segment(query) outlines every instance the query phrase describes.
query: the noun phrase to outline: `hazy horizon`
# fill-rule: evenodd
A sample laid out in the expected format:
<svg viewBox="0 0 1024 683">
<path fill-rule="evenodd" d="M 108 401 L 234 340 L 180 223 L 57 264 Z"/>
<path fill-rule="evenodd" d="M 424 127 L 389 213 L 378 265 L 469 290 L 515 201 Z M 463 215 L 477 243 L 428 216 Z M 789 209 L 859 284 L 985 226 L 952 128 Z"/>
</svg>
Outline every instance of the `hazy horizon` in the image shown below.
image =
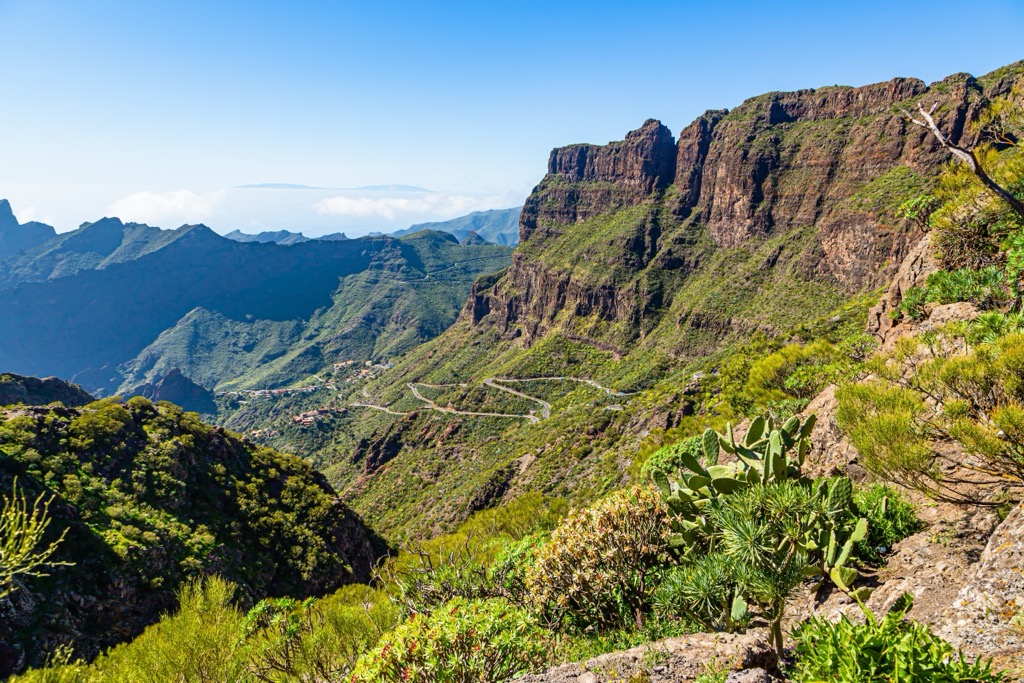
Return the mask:
<svg viewBox="0 0 1024 683">
<path fill-rule="evenodd" d="M 43 220 L 63 232 L 105 215 L 167 227 L 202 222 L 221 232 L 288 229 L 312 236 L 342 231 L 353 236 L 520 204 L 543 175 L 551 148 L 577 142 L 606 143 L 656 117 L 677 133 L 706 109 L 731 108 L 760 93 L 841 84 L 857 86 L 907 75 L 931 82 L 963 70 L 979 75 L 1023 57 L 1010 41 L 987 40 L 983 31 L 965 32 L 951 48 L 935 41 L 964 7 L 949 2 L 863 3 L 853 7 L 797 2 L 721 6 L 692 2 L 518 3 L 511 5 L 309 3 L 302 5 L 180 2 L 170 6 L 144 6 L 118 1 L 89 4 L 0 0 L 0 73 L 8 102 L 1 131 L 0 196 L 9 198 L 20 220 Z M 976 3 L 973 11 L 1011 26 L 1024 21 L 1024 6 L 1006 0 Z M 394 185 L 430 189 L 330 189 Z M 304 185 L 315 189 L 242 186 L 261 184 Z"/>
</svg>

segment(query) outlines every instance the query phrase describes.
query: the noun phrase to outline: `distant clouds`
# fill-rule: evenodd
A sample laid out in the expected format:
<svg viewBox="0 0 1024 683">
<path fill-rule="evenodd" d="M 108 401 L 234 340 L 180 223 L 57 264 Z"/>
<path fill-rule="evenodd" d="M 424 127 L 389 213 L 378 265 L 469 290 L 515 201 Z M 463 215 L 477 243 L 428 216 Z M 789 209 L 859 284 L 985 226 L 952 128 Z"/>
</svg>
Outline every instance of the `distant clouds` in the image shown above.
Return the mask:
<svg viewBox="0 0 1024 683">
<path fill-rule="evenodd" d="M 379 217 L 389 220 L 395 220 L 404 216 L 421 218 L 425 217 L 446 218 L 454 217 L 478 210 L 503 207 L 509 201 L 503 197 L 427 192 L 420 190 L 413 196 L 404 196 L 409 193 L 402 193 L 391 196 L 365 196 L 354 192 L 323 199 L 315 204 L 315 210 L 320 214 L 356 217 Z"/>
<path fill-rule="evenodd" d="M 520 205 L 526 196 L 519 192 L 466 192 L 434 191 L 411 185 L 374 185 L 347 189 L 315 187 L 284 183 L 263 183 L 217 189 L 180 189 L 166 192 L 146 190 L 125 195 L 105 205 L 105 215 L 116 216 L 123 220 L 170 228 L 184 224 L 203 223 L 223 234 L 235 229 L 251 232 L 285 229 L 303 232 L 310 236 L 343 231 L 354 237 L 373 231 L 387 232 L 419 223 L 450 219 L 476 211 Z M 96 220 L 98 215 L 75 217 L 76 222 Z"/>
<path fill-rule="evenodd" d="M 190 190 L 177 190 L 163 193 L 156 193 L 148 191 L 138 192 L 118 200 L 109 206 L 109 213 L 124 220 L 158 225 L 167 224 L 171 225 L 203 222 L 211 216 L 219 203 L 224 199 L 226 192 L 222 190 L 199 194 Z"/>
</svg>

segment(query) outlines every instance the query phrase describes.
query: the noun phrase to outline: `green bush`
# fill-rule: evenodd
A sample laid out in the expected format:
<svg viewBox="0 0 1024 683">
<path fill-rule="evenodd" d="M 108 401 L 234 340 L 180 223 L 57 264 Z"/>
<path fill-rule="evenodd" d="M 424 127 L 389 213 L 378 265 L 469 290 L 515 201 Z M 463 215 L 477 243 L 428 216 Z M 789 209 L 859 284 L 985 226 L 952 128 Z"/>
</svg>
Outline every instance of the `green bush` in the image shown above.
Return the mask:
<svg viewBox="0 0 1024 683">
<path fill-rule="evenodd" d="M 876 563 L 883 561 L 883 553 L 891 550 L 895 544 L 922 529 L 923 525 L 918 518 L 914 508 L 895 488 L 879 483 L 855 489 L 853 498 L 856 514 L 868 519 L 868 536 L 856 544 L 856 554 L 861 560 Z"/>
<path fill-rule="evenodd" d="M 546 661 L 547 647 L 543 631 L 531 615 L 501 599 L 473 600 L 458 598 L 427 614 L 415 614 L 391 632 L 382 637 L 377 647 L 360 658 L 348 679 L 349 683 L 395 683 L 409 681 L 420 683 L 500 683 L 518 674 L 541 667 Z"/>
<path fill-rule="evenodd" d="M 659 470 L 668 474 L 673 474 L 684 468 L 684 462 L 688 457 L 701 458 L 703 453 L 700 436 L 692 436 L 670 445 L 661 448 L 650 455 L 641 468 L 641 475 L 644 480 L 649 480 L 653 471 Z"/>
<path fill-rule="evenodd" d="M 317 600 L 309 599 L 301 601 L 288 598 L 263 600 L 250 610 L 243 623 L 242 638 L 247 659 L 246 671 L 250 679 L 259 681 L 336 680 L 350 673 L 359 655 L 376 645 L 381 635 L 395 627 L 400 621 L 401 609 L 389 599 L 386 592 L 361 585 L 347 586 L 330 597 Z"/>
<path fill-rule="evenodd" d="M 879 380 L 842 386 L 837 391 L 838 406 L 835 421 L 857 449 L 864 467 L 875 475 L 890 481 L 926 487 L 937 476 L 934 453 L 928 444 L 925 421 L 927 409 L 921 396 L 912 390 Z"/>
<path fill-rule="evenodd" d="M 907 290 L 900 304 L 898 311 L 910 320 L 919 321 L 926 317 L 928 304 L 947 304 L 959 302 L 970 302 L 984 310 L 1006 305 L 1012 301 L 1013 296 L 1004 271 L 999 267 L 991 266 L 980 270 L 964 268 L 951 271 L 937 271 L 928 276 L 925 287 L 912 287 Z"/>
<path fill-rule="evenodd" d="M 800 683 L 816 683 L 822 681 L 837 683 L 889 683 L 895 681 L 910 683 L 994 683 L 1003 680 L 1003 674 L 992 671 L 991 661 L 982 660 L 971 661 L 945 641 L 933 634 L 927 625 L 903 619 L 912 604 L 912 595 L 904 594 L 882 620 L 863 607 L 867 623 L 855 624 L 844 615 L 835 623 L 822 618 L 813 618 L 800 624 L 794 631 L 796 660 L 789 677 Z"/>
<path fill-rule="evenodd" d="M 235 590 L 233 585 L 215 576 L 202 581 L 188 582 L 179 593 L 180 609 L 175 615 L 167 616 L 148 628 L 135 640 L 112 649 L 93 664 L 92 668 L 97 674 L 94 678 L 107 683 L 161 683 L 172 680 L 195 682 L 232 681 L 243 680 L 246 665 L 244 652 L 239 645 L 239 633 L 245 616 L 230 603 Z"/>
<path fill-rule="evenodd" d="M 846 370 L 849 360 L 840 350 L 826 340 L 819 340 L 806 344 L 791 344 L 751 364 L 745 391 L 755 404 L 764 405 L 770 402 L 791 399 L 809 399 L 833 382 Z"/>
<path fill-rule="evenodd" d="M 992 344 L 1008 334 L 1024 331 L 1024 314 L 1016 312 L 1006 314 L 996 311 L 985 311 L 969 324 L 967 340 L 971 345 Z"/>
<path fill-rule="evenodd" d="M 506 506 L 476 512 L 453 533 L 441 535 L 425 541 L 408 542 L 397 555 L 389 559 L 376 570 L 376 577 L 397 602 L 409 612 L 427 611 L 456 597 L 471 598 L 505 597 L 519 603 L 524 593 L 523 577 L 526 565 L 509 555 L 509 551 L 520 546 L 521 539 L 529 539 L 526 545 L 534 545 L 549 532 L 564 515 L 567 506 L 564 499 L 546 497 L 538 493 L 527 493 Z"/>
<path fill-rule="evenodd" d="M 650 577 L 667 562 L 669 525 L 666 508 L 660 496 L 648 487 L 635 487 L 615 492 L 590 507 L 571 512 L 552 533 L 550 541 L 536 551 L 534 561 L 526 570 L 525 585 L 532 605 L 553 622 L 578 628 L 612 629 L 626 625 L 641 627 L 650 606 L 649 599 L 654 583 Z"/>
<path fill-rule="evenodd" d="M 963 339 L 970 334 L 970 327 L 962 325 L 898 342 L 894 350 L 873 359 L 869 364 L 876 377 L 870 381 L 840 387 L 837 392 L 838 406 L 835 420 L 862 456 L 862 464 L 881 479 L 956 498 L 957 492 L 946 485 L 939 457 L 929 443 L 935 439 L 955 439 L 967 452 L 983 461 L 989 470 L 1018 482 L 1024 479 L 1024 333 L 1013 332 L 972 348 L 964 348 Z"/>
<path fill-rule="evenodd" d="M 983 309 L 989 309 L 1009 302 L 1010 298 L 1005 275 L 1001 268 L 991 266 L 980 270 L 959 269 L 952 271 L 938 271 L 929 275 L 926 281 L 927 297 L 929 302 L 944 304 L 964 301 L 973 303 Z"/>
<path fill-rule="evenodd" d="M 926 316 L 927 291 L 924 287 L 911 287 L 905 292 L 898 308 L 892 312 L 892 317 L 898 319 L 901 315 L 915 322 L 923 320 Z"/>
<path fill-rule="evenodd" d="M 175 614 L 167 615 L 134 640 L 111 649 L 90 664 L 73 661 L 69 651 L 60 651 L 46 667 L 32 670 L 13 680 L 23 683 L 152 683 L 177 680 L 187 683 L 241 683 L 339 680 L 350 673 L 359 656 L 377 644 L 380 636 L 400 623 L 400 610 L 383 591 L 360 585 L 348 586 L 323 599 L 301 601 L 285 598 L 260 601 L 246 616 L 230 603 L 235 586 L 215 576 L 200 582 L 189 582 L 180 592 L 181 607 Z"/>
</svg>

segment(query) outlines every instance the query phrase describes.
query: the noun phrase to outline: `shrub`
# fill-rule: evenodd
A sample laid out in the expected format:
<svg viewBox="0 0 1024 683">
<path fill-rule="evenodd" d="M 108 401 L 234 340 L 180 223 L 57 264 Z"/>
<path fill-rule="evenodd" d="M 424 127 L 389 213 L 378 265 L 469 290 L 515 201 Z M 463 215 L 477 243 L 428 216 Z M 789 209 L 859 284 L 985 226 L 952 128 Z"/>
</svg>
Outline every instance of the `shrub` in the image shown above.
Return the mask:
<svg viewBox="0 0 1024 683">
<path fill-rule="evenodd" d="M 309 599 L 302 601 L 287 598 L 263 600 L 248 613 L 243 624 L 243 640 L 247 657 L 247 670 L 254 680 L 265 681 L 282 680 L 337 680 L 351 671 L 359 655 L 376 645 L 381 635 L 395 627 L 400 621 L 400 609 L 389 598 L 386 592 L 361 585 L 344 587 L 334 595 L 318 600 Z"/>
<path fill-rule="evenodd" d="M 732 607 L 737 596 L 741 596 L 741 588 L 735 562 L 722 553 L 713 553 L 699 558 L 691 563 L 670 569 L 654 594 L 653 601 L 657 613 L 665 617 L 674 618 L 684 617 L 693 621 L 710 631 L 734 631 L 744 626 L 747 620 L 745 612 L 737 603 L 737 614 L 733 613 Z"/>
<path fill-rule="evenodd" d="M 560 498 L 550 498 L 537 493 L 528 493 L 508 505 L 476 512 L 457 531 L 427 540 L 407 543 L 401 551 L 377 569 L 376 578 L 385 586 L 392 596 L 410 612 L 427 611 L 456 597 L 473 598 L 506 597 L 518 603 L 522 601 L 524 565 L 507 556 L 509 549 L 516 547 L 521 539 L 528 538 L 533 545 L 549 531 L 565 513 L 566 501 Z"/>
<path fill-rule="evenodd" d="M 813 618 L 800 624 L 794 631 L 796 660 L 789 677 L 800 683 L 808 683 L 827 680 L 835 683 L 886 683 L 899 680 L 908 683 L 989 683 L 1003 680 L 1003 674 L 992 671 L 991 661 L 979 660 L 972 662 L 947 642 L 934 635 L 926 625 L 903 619 L 912 604 L 912 595 L 904 594 L 880 621 L 869 609 L 862 607 L 867 623 L 855 624 L 844 615 L 835 623 L 822 618 Z"/>
<path fill-rule="evenodd" d="M 913 321 L 918 321 L 923 320 L 926 316 L 927 293 L 926 289 L 919 287 L 910 287 L 904 294 L 898 309 L 894 311 L 894 318 L 898 318 L 902 315 Z"/>
<path fill-rule="evenodd" d="M 553 622 L 583 628 L 608 629 L 627 624 L 642 626 L 644 616 L 649 609 L 649 594 L 653 584 L 649 575 L 663 565 L 667 556 L 669 527 L 666 508 L 659 495 L 646 486 L 614 492 L 591 507 L 571 512 L 552 533 L 550 541 L 536 552 L 535 560 L 526 572 L 525 583 L 532 604 Z"/>
<path fill-rule="evenodd" d="M 838 406 L 836 416 L 837 425 L 848 435 L 861 457 L 861 462 L 868 471 L 890 481 L 926 486 L 937 474 L 935 467 L 935 455 L 927 442 L 924 419 L 927 410 L 921 397 L 912 390 L 878 381 L 841 386 L 837 392 Z"/>
<path fill-rule="evenodd" d="M 858 488 L 854 493 L 853 500 L 857 515 L 865 517 L 868 521 L 868 536 L 856 544 L 856 553 L 860 559 L 870 562 L 881 562 L 883 553 L 891 549 L 896 543 L 921 530 L 923 526 L 917 516 L 913 506 L 893 487 L 876 483 L 866 487 Z"/>
<path fill-rule="evenodd" d="M 518 605 L 525 606 L 530 600 L 525 580 L 536 560 L 537 554 L 550 540 L 550 533 L 542 531 L 524 537 L 516 542 L 505 546 L 487 569 L 491 581 L 500 595 Z"/>
<path fill-rule="evenodd" d="M 187 583 L 179 593 L 180 610 L 149 627 L 135 640 L 112 649 L 93 665 L 101 680 L 122 683 L 161 683 L 172 680 L 207 683 L 244 679 L 245 655 L 237 642 L 244 615 L 229 603 L 235 590 L 233 585 L 216 577 Z"/>
<path fill-rule="evenodd" d="M 376 648 L 360 657 L 348 681 L 352 683 L 387 683 L 405 681 L 421 683 L 498 683 L 543 665 L 547 649 L 543 633 L 532 616 L 501 599 L 473 600 L 458 598 L 429 614 L 414 614 L 404 623 L 383 637 Z"/>
<path fill-rule="evenodd" d="M 1012 300 L 1013 295 L 1003 270 L 999 267 L 992 266 L 979 270 L 964 268 L 951 271 L 937 271 L 928 276 L 925 287 L 911 287 L 906 291 L 898 309 L 897 317 L 901 314 L 914 322 L 926 318 L 928 304 L 947 304 L 959 302 L 970 302 L 984 310 L 1006 305 Z"/>
<path fill-rule="evenodd" d="M 677 472 L 685 467 L 684 462 L 688 457 L 701 458 L 703 453 L 700 436 L 692 436 L 670 445 L 661 448 L 650 455 L 641 468 L 641 474 L 645 481 L 650 478 L 652 472 L 657 470 L 670 474 Z"/>
<path fill-rule="evenodd" d="M 938 271 L 929 275 L 926 281 L 927 299 L 929 303 L 946 304 L 964 301 L 976 304 L 979 308 L 989 309 L 1009 302 L 1011 297 L 1007 287 L 1005 274 L 1001 268 L 991 266 L 980 270 L 960 269 L 952 271 Z"/>
<path fill-rule="evenodd" d="M 849 359 L 839 350 L 826 340 L 820 340 L 807 344 L 791 344 L 751 364 L 745 391 L 754 403 L 763 405 L 773 401 L 781 401 L 787 399 L 809 399 L 842 374 Z"/>
<path fill-rule="evenodd" d="M 975 320 L 971 322 L 968 329 L 967 340 L 971 345 L 990 344 L 995 343 L 999 339 L 1009 334 L 1024 331 L 1024 314 L 1018 313 L 1003 314 L 997 311 L 987 311 L 980 314 Z"/>
<path fill-rule="evenodd" d="M 871 366 L 879 379 L 839 388 L 836 421 L 861 454 L 864 467 L 883 479 L 953 498 L 959 495 L 947 485 L 936 454 L 929 444 L 929 439 L 956 439 L 970 455 L 982 460 L 986 469 L 1019 482 L 1024 481 L 1024 334 L 1015 332 L 966 350 L 962 339 L 971 329 L 961 325 L 956 329 L 900 341 L 893 352 L 873 359 Z"/>
<path fill-rule="evenodd" d="M 408 544 L 400 553 L 383 564 L 376 572 L 378 581 L 384 585 L 394 600 L 403 606 L 408 613 L 428 611 L 439 605 L 457 597 L 470 598 L 494 597 L 501 594 L 488 574 L 487 566 L 510 540 L 508 536 L 473 538 L 457 532 L 432 539 Z"/>
<path fill-rule="evenodd" d="M 15 477 L 10 495 L 5 492 L 0 500 L 0 601 L 14 590 L 17 577 L 25 578 L 46 576 L 51 568 L 69 564 L 49 559 L 66 536 L 67 528 L 54 540 L 44 541 L 50 522 L 50 506 L 54 497 L 41 494 L 31 502 L 19 488 Z"/>
</svg>

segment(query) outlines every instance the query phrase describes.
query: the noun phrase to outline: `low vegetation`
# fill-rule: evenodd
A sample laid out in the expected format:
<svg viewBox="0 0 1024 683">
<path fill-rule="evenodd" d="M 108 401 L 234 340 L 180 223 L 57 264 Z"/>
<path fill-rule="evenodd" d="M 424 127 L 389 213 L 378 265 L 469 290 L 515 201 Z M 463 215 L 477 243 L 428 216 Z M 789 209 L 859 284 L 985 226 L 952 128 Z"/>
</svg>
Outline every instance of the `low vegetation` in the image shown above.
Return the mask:
<svg viewBox="0 0 1024 683">
<path fill-rule="evenodd" d="M 994 671 L 989 660 L 972 660 L 932 633 L 928 626 L 904 618 L 913 604 L 913 595 L 906 594 L 896 600 L 884 617 L 880 618 L 862 605 L 865 623 L 855 623 L 844 615 L 836 622 L 814 617 L 798 626 L 794 633 L 796 662 L 790 674 L 791 678 L 799 683 L 813 683 L 826 680 L 838 683 L 868 683 L 899 680 L 913 682 L 959 683 L 996 683 L 1005 679 L 1002 673 Z"/>
</svg>

